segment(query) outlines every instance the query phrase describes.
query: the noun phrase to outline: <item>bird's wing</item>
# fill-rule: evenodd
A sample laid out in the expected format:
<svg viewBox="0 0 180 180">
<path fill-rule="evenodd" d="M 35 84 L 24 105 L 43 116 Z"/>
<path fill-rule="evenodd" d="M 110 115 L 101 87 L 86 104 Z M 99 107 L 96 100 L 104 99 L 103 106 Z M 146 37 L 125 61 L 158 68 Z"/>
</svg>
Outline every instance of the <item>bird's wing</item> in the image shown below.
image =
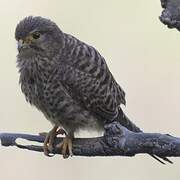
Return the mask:
<svg viewBox="0 0 180 180">
<path fill-rule="evenodd" d="M 103 118 L 108 119 L 113 119 L 117 116 L 118 110 L 118 106 L 121 104 L 125 104 L 125 94 L 123 90 L 117 83 L 110 72 L 104 59 L 95 48 L 91 47 L 80 41 L 79 41 L 73 37 L 67 42 L 71 41 L 72 47 L 69 45 L 64 54 L 64 57 L 62 57 L 58 67 L 59 76 L 62 84 L 73 99 L 80 103 L 83 103 L 84 107 L 90 110 Z"/>
</svg>

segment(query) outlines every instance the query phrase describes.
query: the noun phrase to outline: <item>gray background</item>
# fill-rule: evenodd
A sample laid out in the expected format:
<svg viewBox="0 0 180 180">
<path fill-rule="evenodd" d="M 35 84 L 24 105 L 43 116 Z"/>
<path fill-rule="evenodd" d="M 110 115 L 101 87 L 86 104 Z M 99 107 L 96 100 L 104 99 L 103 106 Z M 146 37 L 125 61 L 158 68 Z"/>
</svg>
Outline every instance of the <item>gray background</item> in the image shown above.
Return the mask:
<svg viewBox="0 0 180 180">
<path fill-rule="evenodd" d="M 180 53 L 179 49 L 180 37 L 180 32 L 168 29 L 157 19 L 161 11 L 160 0 L 152 1 L 146 1 L 142 0 L 134 1 L 111 0 L 113 1 L 99 0 L 70 0 L 33 0 L 29 1 L 21 0 L 0 0 L 0 65 L 0 131 L 16 132 L 37 133 L 43 131 L 49 131 L 51 124 L 45 119 L 41 113 L 27 104 L 18 84 L 18 79 L 19 75 L 16 66 L 16 43 L 14 39 L 14 32 L 17 22 L 26 16 L 31 15 L 39 15 L 50 18 L 58 24 L 63 31 L 70 33 L 82 40 L 96 47 L 105 58 L 112 72 L 116 79 L 123 87 L 126 92 L 127 105 L 124 109 L 134 121 L 137 124 L 147 132 L 157 132 L 168 133 L 179 136 L 180 127 L 180 123 L 179 119 L 180 115 L 179 107 L 180 95 Z M 107 180 L 124 179 L 128 180 L 131 179 L 161 179 L 166 180 L 173 179 L 177 179 L 180 162 L 179 158 L 172 158 L 174 165 L 163 166 L 151 158 L 147 155 L 138 155 L 134 158 L 118 157 L 93 158 L 81 157 L 74 157 L 64 161 L 61 156 L 56 156 L 52 158 L 48 158 L 39 153 L 24 151 L 17 149 L 0 147 L 0 178 L 8 180 L 13 179 L 24 179 L 28 180 L 39 179 L 47 180 L 52 179 L 80 180 L 101 179 Z M 83 132 L 78 136 L 92 136 L 91 133 Z"/>
</svg>

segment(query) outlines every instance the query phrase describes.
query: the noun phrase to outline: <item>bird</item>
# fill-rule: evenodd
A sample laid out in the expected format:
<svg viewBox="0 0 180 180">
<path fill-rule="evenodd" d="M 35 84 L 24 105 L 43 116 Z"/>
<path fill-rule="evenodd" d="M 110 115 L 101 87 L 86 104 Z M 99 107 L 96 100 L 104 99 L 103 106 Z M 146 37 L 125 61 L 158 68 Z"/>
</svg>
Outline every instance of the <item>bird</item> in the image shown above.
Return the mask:
<svg viewBox="0 0 180 180">
<path fill-rule="evenodd" d="M 53 127 L 46 135 L 43 147 L 45 155 L 49 156 L 53 149 L 55 139 L 58 134 L 64 134 L 63 142 L 62 142 L 55 147 L 61 149 L 64 159 L 73 155 L 73 141 L 75 133 L 83 129 L 90 129 L 98 131 L 104 131 L 104 125 L 116 121 L 117 121 L 130 130 L 136 132 L 142 132 L 133 122 L 132 123 L 122 110 L 121 105 L 126 105 L 125 93 L 121 86 L 116 81 L 108 67 L 104 57 L 92 46 L 67 33 L 63 32 L 58 26 L 57 24 L 49 19 L 38 16 L 28 16 L 21 20 L 17 25 L 15 31 L 15 38 L 17 42 L 17 47 L 18 51 L 17 58 L 17 65 L 20 74 L 19 81 L 21 89 L 25 96 L 27 102 L 34 106 L 44 114 L 47 120 L 48 120 L 52 123 Z M 169 161 L 166 157 L 160 157 L 158 158 L 152 154 L 154 158 L 163 163 L 159 158 Z"/>
</svg>

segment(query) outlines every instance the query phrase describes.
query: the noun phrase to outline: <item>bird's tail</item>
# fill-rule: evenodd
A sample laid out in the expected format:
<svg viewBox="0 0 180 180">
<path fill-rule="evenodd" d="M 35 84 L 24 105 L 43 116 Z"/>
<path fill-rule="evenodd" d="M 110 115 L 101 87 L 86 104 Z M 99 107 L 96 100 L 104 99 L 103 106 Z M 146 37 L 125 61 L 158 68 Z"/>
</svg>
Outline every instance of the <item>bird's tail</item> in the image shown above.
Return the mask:
<svg viewBox="0 0 180 180">
<path fill-rule="evenodd" d="M 118 115 L 116 119 L 116 121 L 119 121 L 121 125 L 125 127 L 129 130 L 133 132 L 142 132 L 142 130 L 133 123 L 125 114 L 119 106 L 118 113 Z"/>
<path fill-rule="evenodd" d="M 116 119 L 116 121 L 119 121 L 121 125 L 125 127 L 129 130 L 133 132 L 138 132 L 136 133 L 141 132 L 143 131 L 133 123 L 125 114 L 119 106 L 119 111 L 118 115 Z M 161 160 L 163 160 L 172 164 L 174 162 L 170 161 L 167 157 L 160 157 L 153 154 L 148 154 L 158 161 L 163 164 L 164 164 L 166 163 Z"/>
</svg>

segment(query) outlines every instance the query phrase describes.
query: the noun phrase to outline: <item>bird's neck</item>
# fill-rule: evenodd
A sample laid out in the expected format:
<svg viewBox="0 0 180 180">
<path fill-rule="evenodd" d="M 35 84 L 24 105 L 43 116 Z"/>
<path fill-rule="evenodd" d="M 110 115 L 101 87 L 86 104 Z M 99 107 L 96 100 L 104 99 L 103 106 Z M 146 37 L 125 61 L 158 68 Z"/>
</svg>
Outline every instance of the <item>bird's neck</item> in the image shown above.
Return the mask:
<svg viewBox="0 0 180 180">
<path fill-rule="evenodd" d="M 41 83 L 43 80 L 48 78 L 51 73 L 55 63 L 54 61 L 50 61 L 47 57 L 37 56 L 33 58 L 25 58 L 18 57 L 17 62 L 17 67 L 19 68 L 20 76 L 20 83 L 22 83 L 24 81 L 29 81 L 29 79 L 33 79 L 39 83 Z"/>
</svg>

